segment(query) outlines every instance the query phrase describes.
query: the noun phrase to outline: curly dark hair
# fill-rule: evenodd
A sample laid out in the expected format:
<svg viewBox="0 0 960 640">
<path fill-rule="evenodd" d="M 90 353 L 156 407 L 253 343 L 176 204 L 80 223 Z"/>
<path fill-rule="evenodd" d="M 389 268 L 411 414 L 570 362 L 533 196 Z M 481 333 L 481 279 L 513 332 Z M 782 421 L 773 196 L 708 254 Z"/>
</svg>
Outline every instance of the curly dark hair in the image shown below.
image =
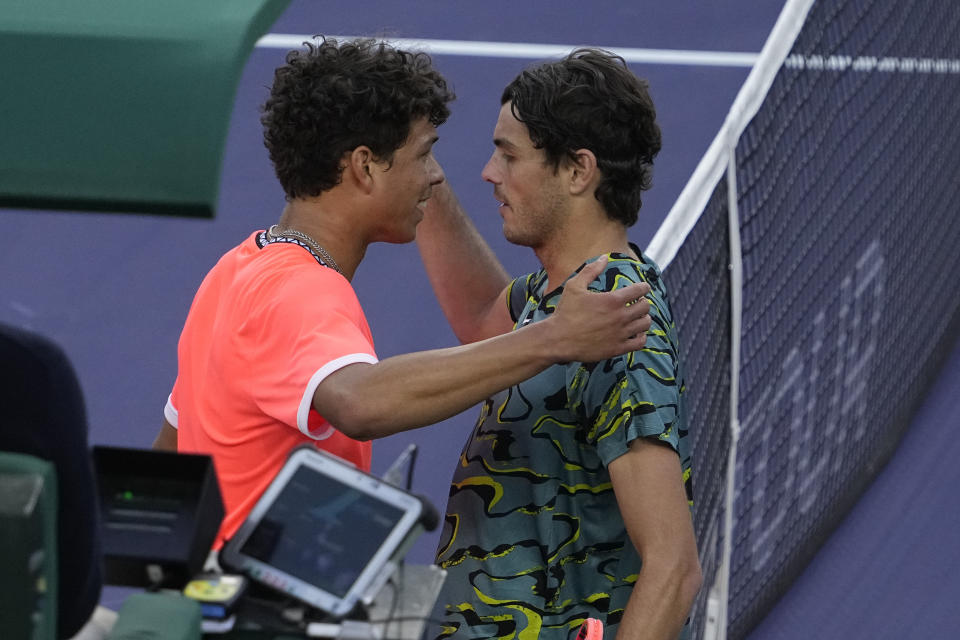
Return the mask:
<svg viewBox="0 0 960 640">
<path fill-rule="evenodd" d="M 306 49 L 288 52 L 285 64 L 276 70 L 270 95 L 261 110 L 265 144 L 287 199 L 316 196 L 340 183 L 343 168 L 341 162 L 343 154 L 362 145 L 368 146 L 379 160 L 392 161 L 394 152 L 405 143 L 414 120 L 425 117 L 437 127 L 449 117 L 448 103 L 455 97 L 442 76 L 432 68 L 430 57 L 424 53 L 399 50 L 384 42 L 362 39 L 338 43 L 335 39 L 318 37 L 318 43 L 305 42 Z"/>
<path fill-rule="evenodd" d="M 535 147 L 544 150 L 548 160 L 557 169 L 562 161 L 573 158 L 576 149 L 589 149 L 595 154 L 602 177 L 595 194 L 608 216 L 629 226 L 636 222 L 641 204 L 641 192 L 651 188 L 653 159 L 661 148 L 661 135 L 653 102 L 648 91 L 648 84 L 630 71 L 622 57 L 600 49 L 582 48 L 574 51 L 560 61 L 544 63 L 524 70 L 502 91 L 501 104 L 510 102 L 513 115 L 526 125 Z"/>
</svg>

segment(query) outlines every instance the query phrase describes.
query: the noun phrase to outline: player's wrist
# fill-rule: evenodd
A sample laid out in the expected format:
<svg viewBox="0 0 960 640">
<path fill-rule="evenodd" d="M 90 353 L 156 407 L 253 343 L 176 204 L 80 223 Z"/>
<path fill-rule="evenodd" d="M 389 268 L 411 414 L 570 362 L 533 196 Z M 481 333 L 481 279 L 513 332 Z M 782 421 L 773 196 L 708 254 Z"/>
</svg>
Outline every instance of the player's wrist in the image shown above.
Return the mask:
<svg viewBox="0 0 960 640">
<path fill-rule="evenodd" d="M 536 334 L 536 351 L 547 365 L 568 362 L 575 359 L 570 352 L 570 346 L 573 342 L 572 337 L 567 331 L 563 319 L 555 314 L 553 314 L 538 322 L 528 325 L 520 330 Z"/>
</svg>

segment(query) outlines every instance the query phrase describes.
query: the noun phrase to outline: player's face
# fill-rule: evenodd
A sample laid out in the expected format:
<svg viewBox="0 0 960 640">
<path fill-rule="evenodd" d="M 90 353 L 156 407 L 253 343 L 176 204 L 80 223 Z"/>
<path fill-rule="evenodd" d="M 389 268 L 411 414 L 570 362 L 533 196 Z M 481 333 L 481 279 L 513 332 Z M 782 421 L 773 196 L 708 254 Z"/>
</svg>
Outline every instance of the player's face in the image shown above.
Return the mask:
<svg viewBox="0 0 960 640">
<path fill-rule="evenodd" d="M 381 201 L 385 203 L 378 240 L 399 243 L 412 241 L 415 237 L 416 227 L 423 218 L 426 201 L 431 195 L 433 187 L 444 180 L 443 171 L 433 154 L 433 146 L 438 138 L 435 126 L 424 117 L 414 121 L 407 139 L 403 146 L 395 151 L 391 162 L 376 163 L 376 170 L 381 171 L 379 183 Z"/>
<path fill-rule="evenodd" d="M 495 150 L 482 172 L 482 178 L 494 185 L 494 196 L 500 203 L 499 211 L 503 221 L 504 236 L 512 243 L 533 248 L 542 247 L 560 228 L 568 214 L 568 199 L 559 174 L 547 160 L 544 150 L 535 148 L 526 126 L 513 115 L 509 102 L 502 106 L 495 128 L 493 139 Z"/>
</svg>

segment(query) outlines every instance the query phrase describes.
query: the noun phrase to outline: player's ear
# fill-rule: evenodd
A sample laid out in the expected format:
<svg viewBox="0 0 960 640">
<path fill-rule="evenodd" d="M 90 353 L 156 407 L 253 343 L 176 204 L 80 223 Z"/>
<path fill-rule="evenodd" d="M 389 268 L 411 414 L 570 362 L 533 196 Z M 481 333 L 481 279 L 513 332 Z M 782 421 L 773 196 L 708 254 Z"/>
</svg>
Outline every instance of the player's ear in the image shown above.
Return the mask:
<svg viewBox="0 0 960 640">
<path fill-rule="evenodd" d="M 345 153 L 342 160 L 343 172 L 341 179 L 346 180 L 348 179 L 359 187 L 363 192 L 370 192 L 373 188 L 373 166 L 375 162 L 375 157 L 371 149 L 365 145 L 361 145 Z"/>
<path fill-rule="evenodd" d="M 599 171 L 595 154 L 588 149 L 577 149 L 568 158 L 569 182 L 571 195 L 581 195 L 594 188 L 599 178 Z"/>
</svg>

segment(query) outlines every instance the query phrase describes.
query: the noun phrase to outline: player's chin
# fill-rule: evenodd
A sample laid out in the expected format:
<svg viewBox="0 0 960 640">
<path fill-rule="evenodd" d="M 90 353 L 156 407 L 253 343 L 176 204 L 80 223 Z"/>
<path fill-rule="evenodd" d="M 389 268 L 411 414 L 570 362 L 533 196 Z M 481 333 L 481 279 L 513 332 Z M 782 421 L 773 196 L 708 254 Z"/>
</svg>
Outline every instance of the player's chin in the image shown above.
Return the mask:
<svg viewBox="0 0 960 640">
<path fill-rule="evenodd" d="M 415 240 L 417 231 L 419 224 L 424 220 L 424 211 L 423 207 L 419 206 L 415 208 L 413 216 L 411 218 L 409 227 L 410 241 Z"/>
<path fill-rule="evenodd" d="M 389 238 L 385 239 L 386 242 L 394 244 L 405 244 L 410 243 L 416 240 L 418 221 L 417 221 L 402 229 L 398 229 L 393 232 Z"/>
<path fill-rule="evenodd" d="M 532 249 L 536 245 L 533 239 L 527 234 L 521 233 L 505 224 L 503 226 L 503 234 L 505 239 L 510 243 L 518 246 L 531 247 Z"/>
</svg>

